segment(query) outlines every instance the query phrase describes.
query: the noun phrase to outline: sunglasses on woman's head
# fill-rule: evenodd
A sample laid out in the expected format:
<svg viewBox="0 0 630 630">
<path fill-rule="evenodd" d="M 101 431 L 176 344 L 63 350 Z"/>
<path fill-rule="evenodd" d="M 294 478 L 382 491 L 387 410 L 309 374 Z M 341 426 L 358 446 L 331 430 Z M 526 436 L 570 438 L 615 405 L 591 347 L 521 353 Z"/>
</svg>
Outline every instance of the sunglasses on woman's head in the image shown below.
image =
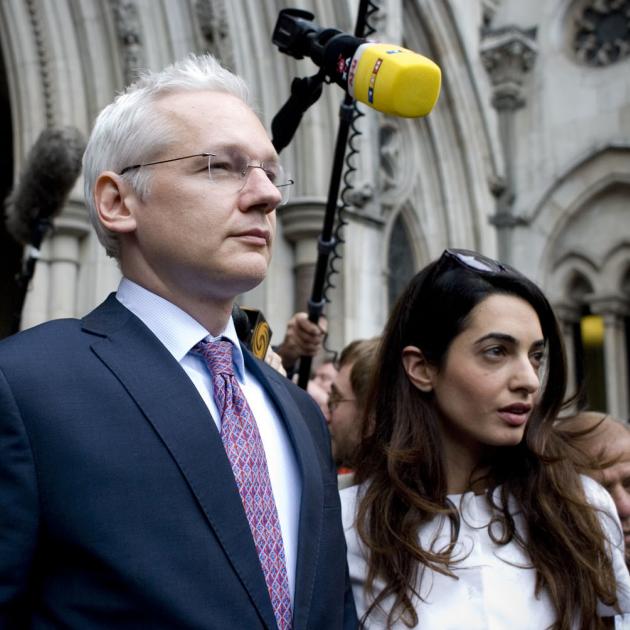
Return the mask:
<svg viewBox="0 0 630 630">
<path fill-rule="evenodd" d="M 495 275 L 496 274 L 515 273 L 514 269 L 497 261 L 470 250 L 460 249 L 445 249 L 437 263 L 439 268 L 443 263 L 449 261 L 453 262 L 459 266 L 472 271 L 483 274 Z"/>
</svg>

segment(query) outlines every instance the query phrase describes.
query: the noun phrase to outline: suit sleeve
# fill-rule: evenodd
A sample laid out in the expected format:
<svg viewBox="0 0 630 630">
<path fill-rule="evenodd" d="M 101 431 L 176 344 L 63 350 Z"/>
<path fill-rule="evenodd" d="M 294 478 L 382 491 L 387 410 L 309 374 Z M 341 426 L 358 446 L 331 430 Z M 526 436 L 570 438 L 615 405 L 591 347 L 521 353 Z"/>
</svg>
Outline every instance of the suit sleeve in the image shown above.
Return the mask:
<svg viewBox="0 0 630 630">
<path fill-rule="evenodd" d="M 38 501 L 34 462 L 29 441 L 20 412 L 4 373 L 0 369 L 0 628 L 23 627 L 21 618 L 28 614 L 27 599 L 27 587 L 37 537 Z"/>
</svg>

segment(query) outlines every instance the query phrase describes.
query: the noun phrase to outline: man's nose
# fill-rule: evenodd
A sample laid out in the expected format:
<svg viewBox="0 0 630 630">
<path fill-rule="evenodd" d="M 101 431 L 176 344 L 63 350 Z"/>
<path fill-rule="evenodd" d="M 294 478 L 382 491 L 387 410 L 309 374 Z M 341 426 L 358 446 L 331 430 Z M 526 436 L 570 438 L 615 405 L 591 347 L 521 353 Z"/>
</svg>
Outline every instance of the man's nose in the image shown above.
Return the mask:
<svg viewBox="0 0 630 630">
<path fill-rule="evenodd" d="M 244 185 L 240 192 L 240 196 L 242 200 L 241 208 L 245 210 L 260 208 L 267 212 L 273 211 L 282 202 L 282 195 L 278 187 L 270 180 L 262 166 L 250 165 L 247 172 Z"/>
</svg>

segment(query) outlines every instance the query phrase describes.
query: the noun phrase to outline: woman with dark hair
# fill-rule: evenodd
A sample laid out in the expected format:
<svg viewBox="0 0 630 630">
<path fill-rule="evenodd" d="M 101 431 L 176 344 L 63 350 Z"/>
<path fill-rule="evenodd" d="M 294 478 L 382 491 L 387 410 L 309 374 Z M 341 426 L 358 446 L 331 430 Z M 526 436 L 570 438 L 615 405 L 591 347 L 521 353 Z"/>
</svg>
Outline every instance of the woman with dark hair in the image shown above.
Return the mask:
<svg viewBox="0 0 630 630">
<path fill-rule="evenodd" d="M 480 629 L 595 629 L 630 623 L 630 581 L 623 557 L 623 538 L 614 506 L 606 492 L 592 480 L 578 475 L 567 454 L 572 448 L 560 430 L 558 417 L 566 386 L 566 368 L 560 332 L 549 302 L 536 285 L 515 270 L 473 252 L 447 249 L 440 258 L 417 274 L 397 304 L 386 327 L 368 399 L 354 487 L 341 492 L 355 600 L 365 628 Z"/>
</svg>

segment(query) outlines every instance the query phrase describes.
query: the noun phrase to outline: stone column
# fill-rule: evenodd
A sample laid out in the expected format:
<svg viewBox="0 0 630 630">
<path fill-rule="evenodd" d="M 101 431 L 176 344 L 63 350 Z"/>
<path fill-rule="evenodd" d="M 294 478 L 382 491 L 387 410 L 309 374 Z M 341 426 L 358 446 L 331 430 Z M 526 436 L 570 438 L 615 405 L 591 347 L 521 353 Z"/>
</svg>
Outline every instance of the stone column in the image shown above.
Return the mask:
<svg viewBox="0 0 630 630">
<path fill-rule="evenodd" d="M 81 240 L 88 234 L 90 229 L 85 208 L 80 202 L 69 202 L 63 214 L 55 220 L 53 231 L 46 239 L 42 247 L 42 255 L 36 267 L 36 271 L 28 293 L 23 312 L 21 326 L 24 329 L 51 319 L 77 316 L 77 295 Z"/>
<path fill-rule="evenodd" d="M 580 312 L 578 307 L 568 304 L 554 304 L 554 310 L 558 318 L 564 343 L 567 360 L 567 396 L 573 395 L 577 390 L 578 385 L 577 379 L 575 359 L 576 355 L 575 348 L 575 338 L 574 334 L 575 326 L 580 322 Z"/>
<path fill-rule="evenodd" d="M 42 243 L 40 250 L 40 256 L 36 263 L 34 275 L 28 287 L 21 315 L 20 325 L 20 329 L 24 330 L 38 324 L 42 323 L 48 319 L 49 272 L 50 254 L 50 240 L 48 239 Z"/>
<path fill-rule="evenodd" d="M 307 303 L 312 291 L 313 282 L 318 254 L 318 238 L 322 231 L 326 202 L 320 198 L 298 198 L 279 208 L 277 212 L 282 225 L 285 238 L 295 245 L 295 264 L 294 268 L 295 280 L 295 300 L 294 311 L 304 311 L 307 307 Z"/>
<path fill-rule="evenodd" d="M 490 219 L 497 230 L 497 238 L 499 259 L 506 262 L 511 262 L 511 235 L 514 227 L 523 223 L 513 213 L 513 205 L 515 196 L 514 171 L 516 152 L 514 132 L 514 113 L 525 104 L 523 89 L 524 76 L 533 66 L 537 53 L 536 42 L 536 28 L 524 30 L 513 25 L 496 29 L 482 29 L 481 57 L 484 66 L 489 74 L 493 89 L 492 106 L 497 110 L 500 138 L 503 150 L 505 172 L 502 179 L 492 184 L 492 192 L 496 199 L 496 214 Z"/>
<path fill-rule="evenodd" d="M 627 343 L 624 320 L 630 313 L 627 303 L 617 297 L 598 297 L 590 302 L 591 311 L 595 314 L 602 315 L 604 322 L 604 357 L 607 403 L 607 411 L 616 417 L 627 421 L 630 410 L 628 391 L 628 362 Z"/>
<path fill-rule="evenodd" d="M 79 241 L 74 234 L 61 231 L 53 236 L 51 243 L 51 257 L 49 277 L 49 296 L 48 311 L 49 319 L 55 319 L 75 316 L 78 273 L 79 265 Z"/>
</svg>

